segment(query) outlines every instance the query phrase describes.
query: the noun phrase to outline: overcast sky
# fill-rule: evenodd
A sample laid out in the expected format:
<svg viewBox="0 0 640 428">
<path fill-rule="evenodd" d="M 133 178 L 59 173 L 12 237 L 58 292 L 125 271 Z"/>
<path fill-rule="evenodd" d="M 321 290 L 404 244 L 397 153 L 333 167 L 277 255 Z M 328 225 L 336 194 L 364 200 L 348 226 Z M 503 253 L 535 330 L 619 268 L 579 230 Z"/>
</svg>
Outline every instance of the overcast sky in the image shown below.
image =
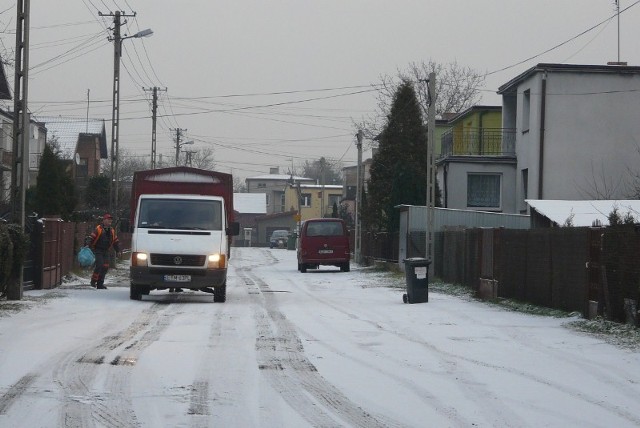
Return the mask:
<svg viewBox="0 0 640 428">
<path fill-rule="evenodd" d="M 354 123 L 373 113 L 377 103 L 371 85 L 380 82 L 381 75 L 393 75 L 411 63 L 430 60 L 445 63 L 453 61 L 488 74 L 481 104 L 501 105 L 496 88 L 538 62 L 601 64 L 617 60 L 618 20 L 614 17 L 616 8 L 614 0 L 269 0 L 179 0 L 31 0 L 31 32 L 29 108 L 33 113 L 84 118 L 87 114 L 87 90 L 89 94 L 89 117 L 107 120 L 107 135 L 110 142 L 113 74 L 113 44 L 106 39 L 113 18 L 98 16 L 119 10 L 137 13 L 121 28 L 124 36 L 150 27 L 154 33 L 150 38 L 125 40 L 121 71 L 120 148 L 136 156 L 149 157 L 151 149 L 150 93 L 141 89 L 156 86 L 168 90 L 160 93 L 157 139 L 158 154 L 173 156 L 175 128 L 187 129 L 183 141 L 195 141 L 184 149 L 214 148 L 218 170 L 244 177 L 268 173 L 270 167 L 279 166 L 281 171 L 322 156 L 355 165 Z M 620 31 L 620 57 L 631 65 L 640 65 L 639 25 L 640 7 L 637 0 L 621 0 Z M 15 45 L 15 1 L 0 0 L 3 48 L 12 52 Z M 13 68 L 7 67 L 9 82 L 13 87 Z M 607 22 L 576 37 L 603 21 Z"/>
</svg>

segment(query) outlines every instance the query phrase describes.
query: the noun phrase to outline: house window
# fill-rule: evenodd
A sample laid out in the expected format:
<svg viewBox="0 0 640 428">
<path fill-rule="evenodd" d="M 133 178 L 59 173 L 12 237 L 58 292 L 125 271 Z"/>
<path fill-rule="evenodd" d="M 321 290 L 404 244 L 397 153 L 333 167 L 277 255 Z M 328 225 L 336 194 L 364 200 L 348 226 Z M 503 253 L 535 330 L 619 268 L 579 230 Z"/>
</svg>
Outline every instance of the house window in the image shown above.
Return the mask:
<svg viewBox="0 0 640 428">
<path fill-rule="evenodd" d="M 341 195 L 329 195 L 329 200 L 328 198 L 329 205 L 328 209 L 330 213 L 331 211 L 332 213 L 333 207 L 335 204 L 339 209 L 341 197 Z"/>
<path fill-rule="evenodd" d="M 79 162 L 76 166 L 76 177 L 83 177 L 83 178 L 88 176 L 88 158 L 79 158 Z"/>
<path fill-rule="evenodd" d="M 475 208 L 500 208 L 501 204 L 501 174 L 468 174 L 467 187 L 467 206 Z"/>
<path fill-rule="evenodd" d="M 300 203 L 301 206 L 304 207 L 310 207 L 311 205 L 311 194 L 309 193 L 303 193 L 305 194 L 301 194 Z"/>
<path fill-rule="evenodd" d="M 526 90 L 523 94 L 523 105 L 522 112 L 523 110 L 522 123 L 522 132 L 525 133 L 529 131 L 530 121 L 530 90 Z"/>
<path fill-rule="evenodd" d="M 285 208 L 285 195 L 283 192 L 280 197 L 281 201 L 281 207 L 282 207 L 281 211 L 284 212 Z"/>
<path fill-rule="evenodd" d="M 257 188 L 266 188 L 266 183 L 257 183 Z"/>
<path fill-rule="evenodd" d="M 266 193 L 268 194 L 265 194 L 266 198 L 266 205 L 269 206 L 270 204 L 270 194 Z"/>
<path fill-rule="evenodd" d="M 523 199 L 528 199 L 528 169 L 523 169 L 522 172 L 522 181 L 523 189 L 522 195 L 523 193 Z"/>
</svg>

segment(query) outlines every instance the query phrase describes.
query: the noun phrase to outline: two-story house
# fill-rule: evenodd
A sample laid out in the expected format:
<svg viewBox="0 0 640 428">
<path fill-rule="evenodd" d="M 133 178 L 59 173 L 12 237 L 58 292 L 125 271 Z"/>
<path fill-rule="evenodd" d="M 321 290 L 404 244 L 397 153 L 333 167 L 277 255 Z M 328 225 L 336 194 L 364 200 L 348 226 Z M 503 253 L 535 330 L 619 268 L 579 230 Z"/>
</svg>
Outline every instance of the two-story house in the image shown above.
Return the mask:
<svg viewBox="0 0 640 428">
<path fill-rule="evenodd" d="M 13 133 L 14 113 L 0 110 L 0 202 L 9 203 L 10 197 L 11 178 L 14 158 L 13 153 Z M 27 181 L 27 187 L 31 187 L 37 185 L 37 177 L 39 169 L 40 159 L 44 149 L 47 133 L 47 131 L 43 124 L 30 118 L 28 152 L 29 150 Z"/>
<path fill-rule="evenodd" d="M 640 162 L 640 122 L 637 117 L 640 110 L 640 67 L 613 65 L 578 65 L 541 63 L 527 70 L 500 87 L 498 92 L 503 98 L 503 128 L 515 128 L 515 150 L 517 158 L 517 170 L 514 182 L 516 212 L 527 212 L 526 199 L 553 199 L 576 200 L 599 199 L 625 199 L 630 197 L 630 187 L 633 183 L 633 172 L 637 173 Z"/>
<path fill-rule="evenodd" d="M 502 128 L 502 108 L 498 106 L 478 106 L 471 107 L 449 119 L 447 125 L 440 124 L 440 129 L 446 128 L 440 135 L 440 154 L 436 153 L 437 176 L 442 196 L 442 206 L 448 208 L 513 213 L 516 209 L 513 183 L 515 179 L 516 161 L 514 142 L 515 130 Z"/>
<path fill-rule="evenodd" d="M 285 205 L 289 211 L 294 211 L 299 212 L 300 220 L 304 221 L 311 218 L 331 217 L 333 213 L 334 207 L 339 208 L 342 199 L 343 189 L 342 185 L 296 184 L 288 184 L 285 193 Z"/>
<path fill-rule="evenodd" d="M 85 119 L 44 116 L 38 116 L 38 121 L 44 124 L 47 130 L 47 141 L 55 143 L 62 159 L 66 162 L 66 167 L 71 173 L 77 188 L 82 193 L 87 186 L 89 178 L 100 174 L 100 159 L 107 159 L 108 155 L 104 120 L 95 119 Z"/>
<path fill-rule="evenodd" d="M 292 183 L 311 184 L 315 183 L 314 179 L 289 175 L 279 173 L 279 168 L 270 168 L 270 174 L 250 177 L 245 179 L 248 193 L 266 193 L 267 214 L 276 214 L 289 211 L 289 207 L 285 202 L 285 190 L 288 185 Z"/>
</svg>

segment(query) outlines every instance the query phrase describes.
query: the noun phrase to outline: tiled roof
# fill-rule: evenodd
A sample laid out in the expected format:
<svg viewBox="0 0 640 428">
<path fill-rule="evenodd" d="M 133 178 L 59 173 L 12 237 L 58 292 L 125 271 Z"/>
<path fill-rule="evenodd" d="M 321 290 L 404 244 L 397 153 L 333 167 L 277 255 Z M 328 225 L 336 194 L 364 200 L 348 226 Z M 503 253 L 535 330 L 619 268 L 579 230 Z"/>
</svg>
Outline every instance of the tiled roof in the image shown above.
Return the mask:
<svg viewBox="0 0 640 428">
<path fill-rule="evenodd" d="M 33 119 L 45 124 L 47 131 L 47 139 L 51 140 L 55 138 L 58 142 L 62 157 L 66 159 L 72 159 L 76 151 L 78 140 L 80 134 L 86 134 L 97 135 L 100 139 L 101 158 L 105 158 L 108 156 L 106 148 L 106 137 L 104 125 L 104 121 L 99 119 L 88 119 L 72 118 L 57 116 L 38 116 Z"/>
</svg>

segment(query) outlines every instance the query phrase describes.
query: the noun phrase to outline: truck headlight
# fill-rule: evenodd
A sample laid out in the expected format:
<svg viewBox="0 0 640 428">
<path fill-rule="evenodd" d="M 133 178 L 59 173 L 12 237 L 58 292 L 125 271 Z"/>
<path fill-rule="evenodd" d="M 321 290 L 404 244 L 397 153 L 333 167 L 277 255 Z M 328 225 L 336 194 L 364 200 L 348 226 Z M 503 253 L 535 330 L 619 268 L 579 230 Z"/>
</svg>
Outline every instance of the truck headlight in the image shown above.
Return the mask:
<svg viewBox="0 0 640 428">
<path fill-rule="evenodd" d="M 133 252 L 131 262 L 132 266 L 144 267 L 148 266 L 148 256 L 146 253 L 140 252 Z"/>
<path fill-rule="evenodd" d="M 208 256 L 208 268 L 225 268 L 226 266 L 226 259 L 225 255 L 216 253 Z"/>
</svg>

